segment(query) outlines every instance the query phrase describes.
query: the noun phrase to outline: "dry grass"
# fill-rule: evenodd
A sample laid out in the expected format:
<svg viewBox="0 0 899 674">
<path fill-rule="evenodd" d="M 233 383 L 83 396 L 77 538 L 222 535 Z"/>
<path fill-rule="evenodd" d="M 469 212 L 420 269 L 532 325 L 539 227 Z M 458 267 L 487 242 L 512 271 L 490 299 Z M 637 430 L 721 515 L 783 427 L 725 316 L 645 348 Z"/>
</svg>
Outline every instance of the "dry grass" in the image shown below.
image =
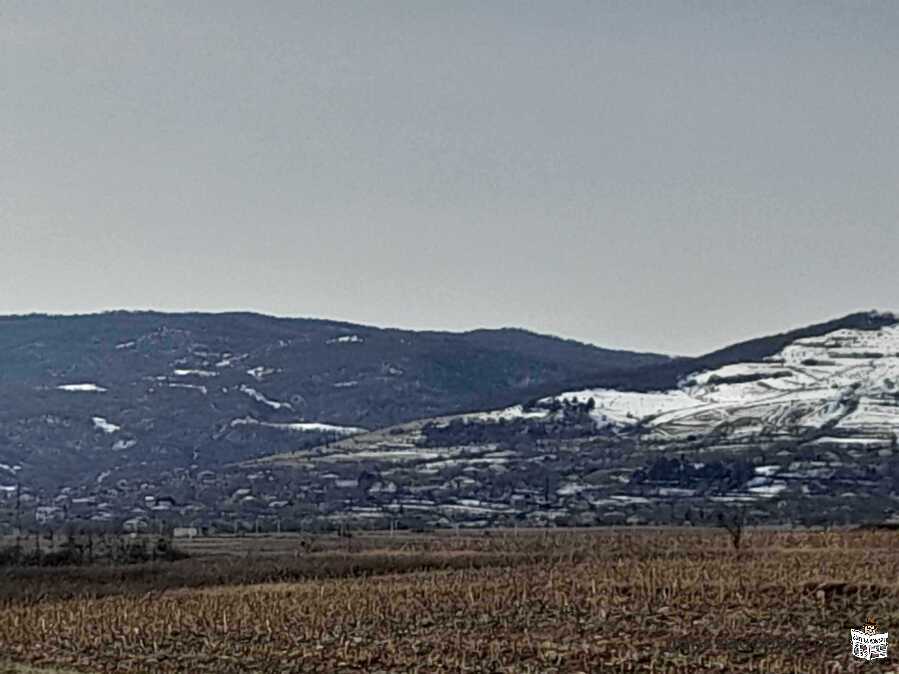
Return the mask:
<svg viewBox="0 0 899 674">
<path fill-rule="evenodd" d="M 747 552 L 737 558 L 719 532 L 660 531 L 632 534 L 602 531 L 571 534 L 453 538 L 433 537 L 429 545 L 450 553 L 467 544 L 472 559 L 505 546 L 515 561 L 501 565 L 245 586 L 178 590 L 87 599 L 6 602 L 0 609 L 0 651 L 17 661 L 109 672 L 503 672 L 714 672 L 887 672 L 889 661 L 863 662 L 850 657 L 849 631 L 872 612 L 885 631 L 899 622 L 899 535 L 889 532 L 797 533 L 751 532 Z"/>
<path fill-rule="evenodd" d="M 66 670 L 53 667 L 39 668 L 34 667 L 17 663 L 13 663 L 0 661 L 0 674 L 79 674 L 73 670 Z"/>
</svg>

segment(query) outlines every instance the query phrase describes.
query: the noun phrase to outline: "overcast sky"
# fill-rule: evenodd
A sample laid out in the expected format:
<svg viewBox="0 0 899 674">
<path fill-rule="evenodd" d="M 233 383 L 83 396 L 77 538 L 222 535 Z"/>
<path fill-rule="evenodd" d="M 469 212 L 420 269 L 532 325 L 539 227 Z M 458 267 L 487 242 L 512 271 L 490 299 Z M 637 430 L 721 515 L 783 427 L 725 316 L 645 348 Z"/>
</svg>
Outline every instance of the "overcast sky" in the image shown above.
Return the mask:
<svg viewBox="0 0 899 674">
<path fill-rule="evenodd" d="M 406 2 L 52 2 L 0 0 L 0 313 L 83 312 L 117 308 L 177 310 L 246 310 L 414 328 L 458 329 L 515 325 L 607 346 L 690 354 L 862 309 L 899 309 L 899 10 L 897 2 L 528 2 L 417 0 Z"/>
</svg>

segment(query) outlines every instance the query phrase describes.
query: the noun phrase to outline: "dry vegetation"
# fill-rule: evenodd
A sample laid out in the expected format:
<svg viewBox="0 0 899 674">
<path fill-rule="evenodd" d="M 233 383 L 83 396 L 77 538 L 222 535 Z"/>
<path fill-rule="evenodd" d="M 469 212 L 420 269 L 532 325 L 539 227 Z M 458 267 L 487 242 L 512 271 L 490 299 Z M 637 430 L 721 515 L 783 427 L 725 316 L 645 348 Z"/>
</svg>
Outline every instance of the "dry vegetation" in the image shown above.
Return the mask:
<svg viewBox="0 0 899 674">
<path fill-rule="evenodd" d="M 181 576 L 149 575 L 139 582 L 124 577 L 119 585 L 93 583 L 85 576 L 114 570 L 84 570 L 79 591 L 93 596 L 61 599 L 59 594 L 9 593 L 0 605 L 0 653 L 17 662 L 99 672 L 515 672 L 801 672 L 891 671 L 890 661 L 866 662 L 852 659 L 848 632 L 872 612 L 885 631 L 899 623 L 899 534 L 891 532 L 784 533 L 748 531 L 739 557 L 722 531 L 656 530 L 635 532 L 495 533 L 489 536 L 413 535 L 306 541 L 296 538 L 193 542 L 195 558 L 166 566 Z M 22 588 L 46 581 L 31 577 L 15 580 Z M 253 568 L 265 568 L 264 579 L 291 581 L 259 583 Z M 230 552 L 237 556 L 219 559 L 213 554 Z M 202 575 L 202 565 L 218 571 Z"/>
</svg>

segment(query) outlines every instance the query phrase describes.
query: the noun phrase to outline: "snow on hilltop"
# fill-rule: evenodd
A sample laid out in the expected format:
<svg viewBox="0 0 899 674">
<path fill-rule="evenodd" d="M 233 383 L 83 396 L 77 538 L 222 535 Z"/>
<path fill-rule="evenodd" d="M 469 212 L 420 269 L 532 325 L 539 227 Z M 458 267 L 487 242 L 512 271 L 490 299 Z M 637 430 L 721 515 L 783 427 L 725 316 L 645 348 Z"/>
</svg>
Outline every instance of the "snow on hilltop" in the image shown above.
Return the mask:
<svg viewBox="0 0 899 674">
<path fill-rule="evenodd" d="M 830 426 L 838 430 L 851 430 L 882 434 L 899 434 L 899 324 L 872 330 L 840 329 L 821 336 L 796 339 L 776 354 L 758 361 L 730 364 L 717 369 L 690 373 L 672 390 L 642 393 L 603 389 L 591 389 L 561 394 L 557 399 L 584 402 L 594 400 L 593 416 L 599 424 L 624 426 L 641 423 L 663 436 L 680 436 L 725 427 L 732 433 Z"/>
</svg>

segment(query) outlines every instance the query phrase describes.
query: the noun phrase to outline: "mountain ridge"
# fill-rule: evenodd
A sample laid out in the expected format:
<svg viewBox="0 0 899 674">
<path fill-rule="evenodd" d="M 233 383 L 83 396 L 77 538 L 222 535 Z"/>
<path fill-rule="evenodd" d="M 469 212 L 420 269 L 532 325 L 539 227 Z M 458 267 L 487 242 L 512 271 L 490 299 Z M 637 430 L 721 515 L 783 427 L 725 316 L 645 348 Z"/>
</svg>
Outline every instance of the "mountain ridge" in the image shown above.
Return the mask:
<svg viewBox="0 0 899 674">
<path fill-rule="evenodd" d="M 761 522 L 797 521 L 806 506 L 835 521 L 885 514 L 899 498 L 899 456 L 894 456 L 899 403 L 892 379 L 899 381 L 899 320 L 890 313 L 864 312 L 743 342 L 692 359 L 610 350 L 513 328 L 452 333 L 402 331 L 320 319 L 285 319 L 245 313 L 179 314 L 114 312 L 71 318 L 0 319 L 0 394 L 9 402 L 0 412 L 0 529 L 11 526 L 11 494 L 18 491 L 35 527 L 65 521 L 141 529 L 155 519 L 226 528 L 273 518 L 307 527 L 351 520 L 360 526 L 385 526 L 397 520 L 407 526 L 676 522 L 694 510 L 744 502 Z M 869 490 L 865 501 L 846 503 L 840 494 Z"/>
<path fill-rule="evenodd" d="M 173 466 L 188 465 L 198 456 L 215 465 L 272 450 L 316 440 L 310 429 L 325 425 L 374 428 L 413 418 L 515 402 L 519 388 L 565 379 L 587 367 L 616 367 L 666 361 L 666 356 L 610 350 L 522 330 L 479 331 L 470 333 L 415 332 L 320 319 L 270 317 L 249 312 L 179 313 L 117 311 L 73 316 L 34 315 L 0 318 L 0 392 L 9 403 L 0 412 L 0 464 L 23 466 L 23 474 L 40 480 L 52 473 L 91 475 L 116 468 L 117 463 L 154 457 Z M 231 426 L 234 421 L 248 418 L 264 425 Z M 118 430 L 96 434 L 94 418 L 105 420 L 99 426 Z"/>
</svg>

